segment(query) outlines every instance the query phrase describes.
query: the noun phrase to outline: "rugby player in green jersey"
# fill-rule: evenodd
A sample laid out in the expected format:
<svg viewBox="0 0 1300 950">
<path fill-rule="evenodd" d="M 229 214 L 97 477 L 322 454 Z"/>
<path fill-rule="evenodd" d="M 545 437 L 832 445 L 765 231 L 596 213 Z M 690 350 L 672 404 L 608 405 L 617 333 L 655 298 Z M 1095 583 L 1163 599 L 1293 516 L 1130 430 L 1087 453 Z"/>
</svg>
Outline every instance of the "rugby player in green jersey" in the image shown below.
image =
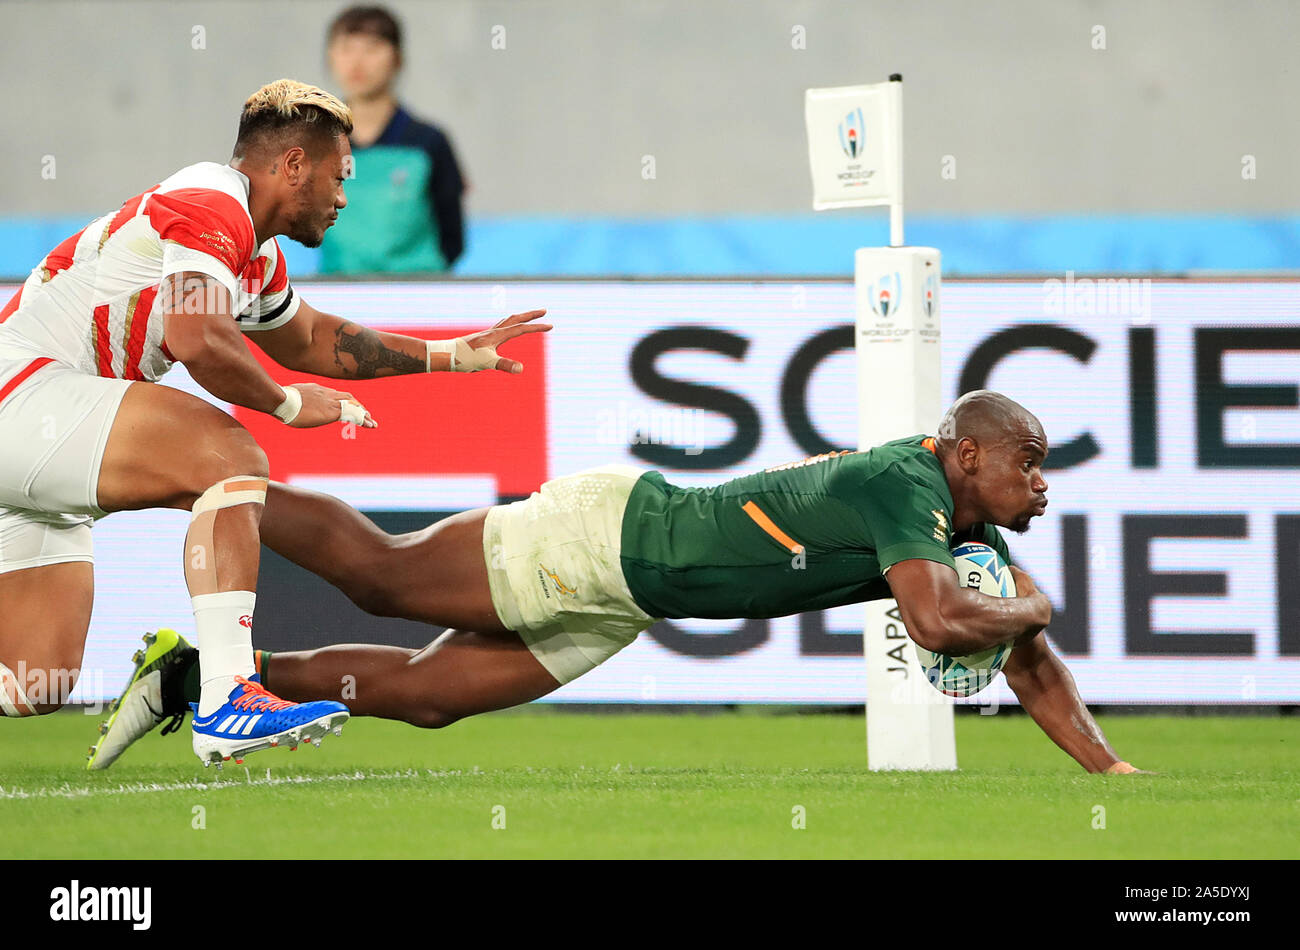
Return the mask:
<svg viewBox="0 0 1300 950">
<path fill-rule="evenodd" d="M 1012 566 L 1018 597 L 999 599 L 960 586 L 950 551 L 960 541 L 983 541 L 1011 560 L 997 526 L 1023 533 L 1048 505 L 1042 467 L 1049 445 L 1037 418 L 997 392 L 979 391 L 962 396 L 945 415 L 935 437 L 918 435 L 861 451 L 821 455 L 707 488 L 675 487 L 656 472 L 615 465 L 549 481 L 525 501 L 460 513 L 412 534 L 389 535 L 356 510 L 327 495 L 272 483 L 261 525 L 262 540 L 270 549 L 331 582 L 367 612 L 450 628 L 421 651 L 384 645 L 347 645 L 259 656 L 259 671 L 281 697 L 300 701 L 335 698 L 347 681 L 351 714 L 385 717 L 425 727 L 443 727 L 468 716 L 536 700 L 607 660 L 660 618 L 769 618 L 893 596 L 912 639 L 931 651 L 961 655 L 1017 641 L 1003 674 L 1025 709 L 1057 744 L 1090 772 L 1137 772 L 1113 752 L 1042 631 L 1050 621 L 1053 607 L 1024 571 Z M 122 700 L 148 712 L 116 716 L 120 735 L 105 737 L 116 754 L 99 754 L 101 768 L 156 723 L 185 712 L 185 680 L 194 653 L 174 631 L 175 649 L 164 649 L 158 677 L 137 678 Z"/>
</svg>

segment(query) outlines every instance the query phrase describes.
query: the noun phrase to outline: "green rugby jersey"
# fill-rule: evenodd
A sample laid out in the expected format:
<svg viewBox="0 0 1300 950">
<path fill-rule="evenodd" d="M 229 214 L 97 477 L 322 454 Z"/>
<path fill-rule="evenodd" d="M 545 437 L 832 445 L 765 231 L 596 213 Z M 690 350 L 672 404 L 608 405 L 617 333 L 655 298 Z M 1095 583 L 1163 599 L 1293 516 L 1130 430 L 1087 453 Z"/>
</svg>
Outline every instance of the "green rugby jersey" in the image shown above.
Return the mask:
<svg viewBox="0 0 1300 950">
<path fill-rule="evenodd" d="M 952 566 L 951 548 L 961 540 L 984 541 L 1010 561 L 1006 545 L 995 526 L 980 524 L 955 539 L 952 531 L 953 501 L 940 463 L 925 436 L 913 436 L 863 451 L 825 454 L 746 476 L 709 488 L 684 488 L 669 484 L 659 472 L 645 472 L 631 491 L 621 527 L 622 569 L 634 599 L 650 616 L 664 618 L 767 618 L 892 596 L 882 573 L 897 562 L 920 557 Z"/>
</svg>

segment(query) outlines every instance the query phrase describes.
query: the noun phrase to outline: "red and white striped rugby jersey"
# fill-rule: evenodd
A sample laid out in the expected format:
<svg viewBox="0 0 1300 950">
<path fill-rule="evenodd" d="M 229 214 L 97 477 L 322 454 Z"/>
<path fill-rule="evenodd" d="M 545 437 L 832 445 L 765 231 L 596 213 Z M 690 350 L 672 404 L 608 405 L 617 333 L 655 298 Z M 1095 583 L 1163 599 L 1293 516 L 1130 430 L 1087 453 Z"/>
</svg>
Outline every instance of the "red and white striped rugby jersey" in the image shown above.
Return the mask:
<svg viewBox="0 0 1300 950">
<path fill-rule="evenodd" d="M 159 288 L 165 277 L 183 271 L 197 271 L 216 279 L 230 294 L 242 331 L 268 330 L 284 325 L 296 314 L 300 301 L 288 282 L 284 261 L 274 237 L 254 248 L 254 227 L 248 207 L 249 179 L 228 165 L 204 161 L 180 170 L 155 187 L 127 201 L 118 211 L 102 216 L 49 252 L 0 313 L 0 355 L 50 357 L 93 375 L 151 382 L 161 377 L 174 363 L 163 342 L 164 323 Z"/>
</svg>

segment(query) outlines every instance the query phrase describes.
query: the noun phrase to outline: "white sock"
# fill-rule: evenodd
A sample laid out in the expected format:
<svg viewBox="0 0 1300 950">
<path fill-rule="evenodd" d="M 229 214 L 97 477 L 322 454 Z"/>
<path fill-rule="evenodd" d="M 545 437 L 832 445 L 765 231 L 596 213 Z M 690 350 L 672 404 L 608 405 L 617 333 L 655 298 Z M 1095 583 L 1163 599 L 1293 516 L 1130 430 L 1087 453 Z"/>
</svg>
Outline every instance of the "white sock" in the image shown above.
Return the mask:
<svg viewBox="0 0 1300 950">
<path fill-rule="evenodd" d="M 256 597 L 253 591 L 234 591 L 192 597 L 200 658 L 201 693 L 199 703 L 199 717 L 209 716 L 228 700 L 230 692 L 236 687 L 234 676 L 251 677 L 255 671 L 251 641 L 251 623 Z"/>
</svg>

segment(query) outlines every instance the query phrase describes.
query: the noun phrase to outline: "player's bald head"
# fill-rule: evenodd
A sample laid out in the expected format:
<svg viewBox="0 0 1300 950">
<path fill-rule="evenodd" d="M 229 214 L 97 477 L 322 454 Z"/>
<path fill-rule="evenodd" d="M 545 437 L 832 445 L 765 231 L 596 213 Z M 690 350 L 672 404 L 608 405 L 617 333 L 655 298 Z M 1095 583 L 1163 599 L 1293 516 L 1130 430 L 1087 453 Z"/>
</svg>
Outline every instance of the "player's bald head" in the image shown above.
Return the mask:
<svg viewBox="0 0 1300 950">
<path fill-rule="evenodd" d="M 1028 531 L 1031 520 L 1045 513 L 1047 485 L 1041 470 L 1049 450 L 1041 422 L 1021 405 L 999 393 L 981 389 L 964 395 L 951 406 L 941 421 L 934 450 L 942 462 L 955 504 L 975 520 L 1007 527 L 1016 532 Z"/>
<path fill-rule="evenodd" d="M 977 390 L 964 394 L 948 409 L 940 423 L 937 441 L 948 448 L 967 438 L 984 447 L 991 447 L 1008 442 L 1017 443 L 1027 437 L 1041 441 L 1046 449 L 1046 438 L 1041 424 L 1037 418 L 1020 404 L 1001 394 L 990 390 Z"/>
</svg>

